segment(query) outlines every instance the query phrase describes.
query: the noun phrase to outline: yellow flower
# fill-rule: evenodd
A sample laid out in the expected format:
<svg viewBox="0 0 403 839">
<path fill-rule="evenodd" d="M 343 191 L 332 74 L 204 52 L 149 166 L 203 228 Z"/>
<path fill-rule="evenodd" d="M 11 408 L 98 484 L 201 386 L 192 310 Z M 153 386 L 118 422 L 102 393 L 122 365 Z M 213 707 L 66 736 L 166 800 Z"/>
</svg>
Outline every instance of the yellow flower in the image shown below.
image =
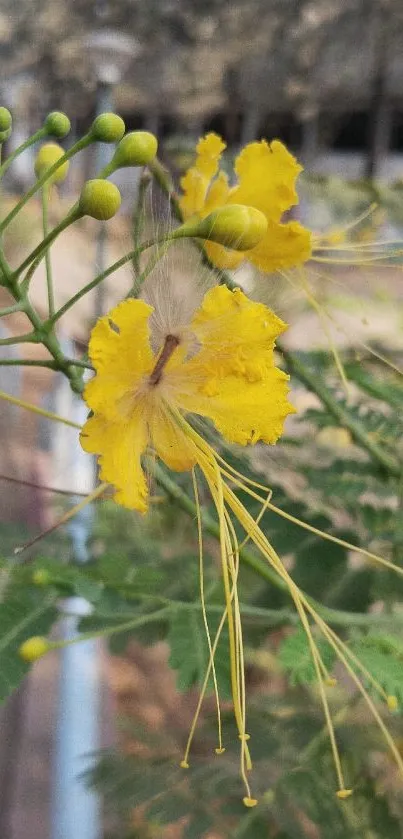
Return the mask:
<svg viewBox="0 0 403 839">
<path fill-rule="evenodd" d="M 200 140 L 197 146 L 197 157 L 194 166 L 190 168 L 181 180 L 183 195 L 178 199 L 184 220 L 194 216 L 204 218 L 218 207 L 234 204 L 251 206 L 261 211 L 267 219 L 268 227 L 266 235 L 257 246 L 243 253 L 239 253 L 212 242 L 205 241 L 206 251 L 211 261 L 220 268 L 236 268 L 245 258 L 264 271 L 269 272 L 302 264 L 312 255 L 311 233 L 296 221 L 281 222 L 282 215 L 299 201 L 295 188 L 295 181 L 302 168 L 281 142 L 275 139 L 270 145 L 265 141 L 250 143 L 242 150 L 235 162 L 235 172 L 238 177 L 238 183 L 230 188 L 227 176 L 218 166 L 225 145 L 219 136 L 210 133 Z"/>
<path fill-rule="evenodd" d="M 84 397 L 93 413 L 82 428 L 81 440 L 84 450 L 98 455 L 102 479 L 116 487 L 116 500 L 124 506 L 146 512 L 148 504 L 148 491 L 141 460 L 147 449 L 155 452 L 169 468 L 179 471 L 190 470 L 197 464 L 202 471 L 217 510 L 220 531 L 221 561 L 226 607 L 213 646 L 209 634 L 201 582 L 202 604 L 210 651 L 210 661 L 201 695 L 202 701 L 211 668 L 214 675 L 218 714 L 220 719 L 218 691 L 214 667 L 214 653 L 224 621 L 228 622 L 232 690 L 234 710 L 241 746 L 241 774 L 246 788 L 245 805 L 251 807 L 257 802 L 251 795 L 247 773 L 252 766 L 247 743 L 242 635 L 237 588 L 239 553 L 236 536 L 226 505 L 239 517 L 238 502 L 225 483 L 226 466 L 220 457 L 188 421 L 187 414 L 193 414 L 210 419 L 227 440 L 244 445 L 260 440 L 273 444 L 281 434 L 286 416 L 294 410 L 287 399 L 287 375 L 274 366 L 274 342 L 286 325 L 265 305 L 250 301 L 239 288 L 231 292 L 226 286 L 217 286 L 209 291 L 188 325 L 161 333 L 160 322 L 152 306 L 141 300 L 127 299 L 98 321 L 91 334 L 89 354 L 97 374 L 86 386 Z M 200 548 L 200 571 L 202 580 L 202 530 L 196 476 L 193 470 Z M 188 767 L 188 754 L 200 705 L 195 716 L 182 766 Z M 218 754 L 223 750 L 220 723 Z"/>
<path fill-rule="evenodd" d="M 142 300 L 126 300 L 96 323 L 90 340 L 89 353 L 97 374 L 86 386 L 85 399 L 93 414 L 85 424 L 81 439 L 85 450 L 99 455 L 101 478 L 116 487 L 116 500 L 124 506 L 146 512 L 149 492 L 140 460 L 147 449 L 153 450 L 169 468 L 179 471 L 190 470 L 201 458 L 198 444 L 186 419 L 187 413 L 209 418 L 228 441 L 244 445 L 262 440 L 273 444 L 281 434 L 285 417 L 294 410 L 287 400 L 287 375 L 274 366 L 273 352 L 275 339 L 285 328 L 285 324 L 266 306 L 249 300 L 240 290 L 230 291 L 223 285 L 209 291 L 188 327 L 163 336 L 157 352 L 153 351 L 150 341 L 150 318 L 154 309 Z"/>
</svg>

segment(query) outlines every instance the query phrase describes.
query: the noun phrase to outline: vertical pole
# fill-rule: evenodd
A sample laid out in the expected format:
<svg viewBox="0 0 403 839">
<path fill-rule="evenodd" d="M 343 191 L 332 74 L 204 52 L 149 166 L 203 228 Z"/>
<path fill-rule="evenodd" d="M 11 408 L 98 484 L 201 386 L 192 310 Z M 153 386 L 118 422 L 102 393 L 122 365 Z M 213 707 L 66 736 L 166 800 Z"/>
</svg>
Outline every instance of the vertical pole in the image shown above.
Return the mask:
<svg viewBox="0 0 403 839">
<path fill-rule="evenodd" d="M 95 764 L 94 754 L 100 747 L 99 725 L 100 705 L 99 643 L 91 640 L 65 646 L 60 653 L 59 694 L 54 753 L 54 782 L 52 800 L 52 839 L 101 839 L 101 805 L 98 793 L 88 786 L 81 776 Z M 66 483 L 79 491 L 90 491 L 94 481 L 94 468 L 92 460 L 81 449 L 76 432 L 67 427 L 58 427 L 56 434 L 54 458 L 57 474 L 65 476 Z M 81 563 L 88 561 L 87 539 L 91 532 L 92 512 L 88 506 L 71 521 L 69 528 L 76 562 Z M 68 598 L 64 603 L 60 630 L 61 640 L 70 641 L 77 637 L 79 619 L 90 611 L 89 605 L 83 598 Z M 59 410 L 79 423 L 83 424 L 87 413 L 85 405 L 72 393 L 67 381 L 62 381 L 58 391 Z"/>
</svg>

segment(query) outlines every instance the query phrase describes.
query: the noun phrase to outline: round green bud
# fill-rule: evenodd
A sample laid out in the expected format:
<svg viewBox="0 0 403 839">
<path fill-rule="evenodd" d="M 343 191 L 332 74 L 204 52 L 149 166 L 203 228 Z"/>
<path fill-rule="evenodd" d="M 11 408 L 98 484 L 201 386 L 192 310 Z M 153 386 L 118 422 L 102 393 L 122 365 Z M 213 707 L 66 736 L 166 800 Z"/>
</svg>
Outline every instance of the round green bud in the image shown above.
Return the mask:
<svg viewBox="0 0 403 839">
<path fill-rule="evenodd" d="M 153 160 L 157 153 L 158 143 L 157 139 L 152 133 L 145 131 L 136 131 L 128 133 L 124 136 L 117 146 L 112 162 L 115 168 L 134 166 L 144 166 Z"/>
<path fill-rule="evenodd" d="M 33 636 L 27 640 L 19 647 L 19 654 L 22 659 L 27 662 L 34 662 L 45 654 L 49 650 L 50 646 L 49 642 L 45 637 L 37 636 Z"/>
<path fill-rule="evenodd" d="M 109 143 L 118 142 L 123 137 L 125 130 L 125 123 L 121 117 L 114 113 L 104 113 L 97 116 L 91 127 L 90 132 L 94 139 L 102 142 Z"/>
<path fill-rule="evenodd" d="M 121 196 L 117 187 L 112 183 L 103 179 L 94 179 L 86 182 L 81 192 L 79 203 L 79 209 L 83 215 L 88 215 L 98 220 L 107 220 L 113 217 L 119 209 L 121 202 Z"/>
<path fill-rule="evenodd" d="M 199 223 L 197 229 L 193 235 L 216 242 L 231 249 L 242 251 L 247 251 L 255 247 L 263 238 L 267 231 L 267 220 L 263 213 L 255 208 L 246 205 L 228 204 L 214 211 Z"/>
<path fill-rule="evenodd" d="M 48 114 L 45 120 L 44 125 L 49 135 L 55 136 L 59 139 L 63 138 L 70 132 L 71 124 L 67 115 L 62 112 L 55 111 Z"/>
<path fill-rule="evenodd" d="M 32 575 L 32 581 L 34 585 L 41 586 L 48 586 L 51 582 L 51 578 L 48 569 L 36 569 Z"/>
<path fill-rule="evenodd" d="M 37 178 L 41 178 L 65 153 L 62 147 L 55 143 L 46 143 L 38 151 L 35 161 L 35 173 Z M 55 171 L 49 179 L 49 183 L 58 183 L 62 181 L 66 178 L 69 166 L 68 160 Z"/>
<path fill-rule="evenodd" d="M 10 112 L 6 107 L 2 106 L 0 109 L 0 132 L 2 133 L 11 130 L 12 124 L 12 116 Z"/>
<path fill-rule="evenodd" d="M 2 143 L 6 141 L 10 136 L 12 132 L 12 128 L 10 126 L 10 128 L 4 131 L 0 131 L 0 143 Z"/>
</svg>

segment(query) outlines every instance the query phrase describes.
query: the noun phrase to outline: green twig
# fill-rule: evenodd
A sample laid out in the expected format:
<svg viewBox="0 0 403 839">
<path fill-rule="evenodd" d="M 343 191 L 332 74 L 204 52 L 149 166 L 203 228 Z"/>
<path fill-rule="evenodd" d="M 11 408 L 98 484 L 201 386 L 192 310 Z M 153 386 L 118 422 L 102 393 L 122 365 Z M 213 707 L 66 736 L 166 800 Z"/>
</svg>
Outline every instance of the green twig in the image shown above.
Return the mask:
<svg viewBox="0 0 403 839">
<path fill-rule="evenodd" d="M 389 615 L 362 614 L 332 609 L 324 606 L 311 597 L 306 596 L 310 603 L 326 621 L 334 625 L 351 627 L 382 625 L 393 623 L 396 624 L 397 617 Z M 194 519 L 197 515 L 197 508 L 190 498 L 175 481 L 173 481 L 158 463 L 153 463 L 153 469 L 157 482 L 178 505 Z M 288 595 L 290 594 L 288 587 L 284 581 L 273 571 L 265 561 L 251 551 L 241 548 L 239 554 L 241 561 L 268 582 L 273 584 L 279 589 Z M 220 539 L 220 528 L 216 521 L 207 512 L 203 511 L 202 516 L 203 526 L 205 530 L 218 540 Z"/>
<path fill-rule="evenodd" d="M 42 127 L 17 148 L 14 152 L 9 155 L 0 168 L 0 177 L 2 177 L 17 157 L 28 148 L 48 136 L 48 130 L 44 127 Z"/>
<path fill-rule="evenodd" d="M 395 476 L 399 477 L 402 471 L 399 463 L 381 448 L 368 434 L 363 426 L 352 417 L 345 410 L 334 398 L 324 383 L 316 374 L 312 373 L 304 363 L 292 353 L 281 346 L 279 348 L 290 371 L 314 393 L 316 394 L 322 403 L 340 424 L 350 432 L 354 440 L 359 443 L 384 470 Z"/>
<path fill-rule="evenodd" d="M 55 227 L 45 237 L 33 251 L 29 254 L 13 273 L 14 279 L 19 279 L 26 268 L 31 265 L 30 269 L 22 283 L 22 287 L 26 289 L 33 274 L 41 260 L 47 253 L 50 246 L 59 234 L 81 217 L 81 213 L 78 208 L 78 202 L 71 209 L 65 218 Z"/>
<path fill-rule="evenodd" d="M 23 301 L 21 301 L 13 305 L 0 309 L 0 317 L 4 317 L 17 312 L 24 311 L 24 306 Z"/>
<path fill-rule="evenodd" d="M 43 186 L 52 176 L 57 170 L 61 166 L 67 161 L 71 159 L 76 153 L 85 148 L 93 142 L 93 137 L 90 135 L 86 135 L 76 143 L 47 170 L 24 195 L 0 224 L 0 233 L 5 229 L 18 214 L 25 205 Z"/>
<path fill-rule="evenodd" d="M 51 360 L 29 359 L 0 359 L 0 366 L 32 366 L 45 367 L 54 370 L 59 370 L 58 366 L 56 362 Z"/>
<path fill-rule="evenodd" d="M 48 310 L 49 318 L 53 316 L 55 310 L 54 303 L 54 297 L 51 260 L 49 247 L 45 252 L 45 262 L 46 278 L 48 301 Z M 42 213 L 42 222 L 44 241 L 45 241 L 49 233 L 49 227 L 48 212 L 50 188 L 49 183 L 43 186 L 41 191 Z"/>
<path fill-rule="evenodd" d="M 77 302 L 85 295 L 92 290 L 101 282 L 127 263 L 132 261 L 135 254 L 140 254 L 144 251 L 152 247 L 157 246 L 168 240 L 165 238 L 163 239 L 153 239 L 149 240 L 134 250 L 128 253 L 99 274 L 96 277 L 80 290 L 61 307 L 48 322 L 49 325 L 53 325 Z"/>
<path fill-rule="evenodd" d="M 5 338 L 0 339 L 0 347 L 3 346 L 13 345 L 23 343 L 38 343 L 38 339 L 35 332 L 25 334 L 12 336 Z"/>
<path fill-rule="evenodd" d="M 140 244 L 140 241 L 144 225 L 145 213 L 145 200 L 148 187 L 150 183 L 150 173 L 145 168 L 140 177 L 137 198 L 134 209 L 132 223 L 132 228 L 133 246 L 135 250 L 135 254 L 132 261 L 136 279 L 140 274 L 141 269 L 140 260 L 140 256 L 137 250 Z"/>
</svg>

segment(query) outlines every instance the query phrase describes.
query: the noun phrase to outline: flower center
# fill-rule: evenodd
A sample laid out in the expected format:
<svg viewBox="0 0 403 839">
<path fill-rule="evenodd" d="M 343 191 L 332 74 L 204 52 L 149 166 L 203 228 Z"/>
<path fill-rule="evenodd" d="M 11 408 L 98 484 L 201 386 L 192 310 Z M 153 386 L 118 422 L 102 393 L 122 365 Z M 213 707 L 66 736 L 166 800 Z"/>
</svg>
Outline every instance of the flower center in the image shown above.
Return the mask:
<svg viewBox="0 0 403 839">
<path fill-rule="evenodd" d="M 155 386 L 160 382 L 164 368 L 175 350 L 179 345 L 180 341 L 178 337 L 169 333 L 165 339 L 165 341 L 160 354 L 154 368 L 149 377 L 149 383 L 151 386 Z"/>
</svg>

